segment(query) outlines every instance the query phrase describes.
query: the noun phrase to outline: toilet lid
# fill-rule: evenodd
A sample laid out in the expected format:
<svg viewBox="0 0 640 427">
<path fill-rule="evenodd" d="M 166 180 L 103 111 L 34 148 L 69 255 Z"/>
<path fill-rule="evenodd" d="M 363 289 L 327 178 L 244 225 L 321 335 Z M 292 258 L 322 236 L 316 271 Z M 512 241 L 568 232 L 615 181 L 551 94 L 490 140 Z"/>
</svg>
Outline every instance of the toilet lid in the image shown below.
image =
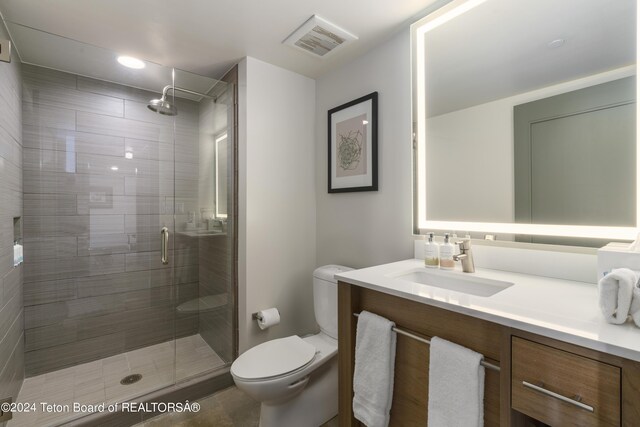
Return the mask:
<svg viewBox="0 0 640 427">
<path fill-rule="evenodd" d="M 272 340 L 251 348 L 236 359 L 232 365 L 231 370 L 232 374 L 239 378 L 248 379 L 260 379 L 279 376 L 298 369 L 304 366 L 313 360 L 316 350 L 314 346 L 306 342 L 297 336 L 292 336 L 284 338 Z"/>
</svg>

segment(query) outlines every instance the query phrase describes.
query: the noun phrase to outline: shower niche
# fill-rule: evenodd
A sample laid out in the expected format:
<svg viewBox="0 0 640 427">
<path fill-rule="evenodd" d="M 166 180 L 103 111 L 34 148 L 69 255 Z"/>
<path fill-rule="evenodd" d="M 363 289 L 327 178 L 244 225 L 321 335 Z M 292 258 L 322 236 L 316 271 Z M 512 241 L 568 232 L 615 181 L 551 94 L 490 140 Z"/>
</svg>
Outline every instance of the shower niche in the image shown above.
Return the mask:
<svg viewBox="0 0 640 427">
<path fill-rule="evenodd" d="M 23 240 L 22 235 L 22 217 L 14 217 L 13 220 L 13 266 L 16 267 L 24 262 Z"/>
</svg>

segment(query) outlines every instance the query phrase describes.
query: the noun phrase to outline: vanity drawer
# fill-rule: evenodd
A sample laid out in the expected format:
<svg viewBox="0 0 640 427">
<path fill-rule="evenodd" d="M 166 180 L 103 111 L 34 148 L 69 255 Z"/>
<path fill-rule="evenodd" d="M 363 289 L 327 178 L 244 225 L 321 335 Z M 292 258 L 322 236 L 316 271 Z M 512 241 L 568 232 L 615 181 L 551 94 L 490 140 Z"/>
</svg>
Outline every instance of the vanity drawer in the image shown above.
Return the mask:
<svg viewBox="0 0 640 427">
<path fill-rule="evenodd" d="M 514 336 L 512 340 L 512 408 L 522 413 L 552 426 L 619 426 L 621 422 L 620 413 L 621 374 L 620 368 Z"/>
</svg>

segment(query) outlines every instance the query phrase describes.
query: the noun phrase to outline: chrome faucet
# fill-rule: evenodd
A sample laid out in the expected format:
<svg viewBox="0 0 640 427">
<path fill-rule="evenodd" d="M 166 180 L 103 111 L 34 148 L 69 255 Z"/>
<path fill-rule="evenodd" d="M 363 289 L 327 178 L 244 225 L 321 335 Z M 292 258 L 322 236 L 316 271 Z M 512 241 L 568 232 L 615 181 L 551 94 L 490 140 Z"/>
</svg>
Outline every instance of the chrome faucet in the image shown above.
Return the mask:
<svg viewBox="0 0 640 427">
<path fill-rule="evenodd" d="M 456 254 L 452 257 L 454 261 L 461 261 L 463 272 L 467 273 L 471 273 L 475 272 L 475 268 L 473 258 L 471 247 L 471 243 L 470 239 L 466 239 L 461 241 L 456 242 L 459 246 L 460 254 Z"/>
</svg>

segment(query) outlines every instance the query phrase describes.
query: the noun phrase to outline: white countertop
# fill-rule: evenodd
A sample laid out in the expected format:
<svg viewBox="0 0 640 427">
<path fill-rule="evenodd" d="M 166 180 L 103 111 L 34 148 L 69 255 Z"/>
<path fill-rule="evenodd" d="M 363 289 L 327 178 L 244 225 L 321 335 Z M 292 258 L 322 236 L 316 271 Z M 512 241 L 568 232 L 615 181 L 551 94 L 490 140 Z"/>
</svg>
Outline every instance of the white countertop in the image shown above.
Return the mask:
<svg viewBox="0 0 640 427">
<path fill-rule="evenodd" d="M 339 280 L 355 285 L 427 304 L 537 334 L 640 362 L 640 329 L 630 321 L 623 325 L 613 325 L 605 322 L 598 305 L 597 288 L 596 284 L 549 278 L 538 276 L 477 268 L 475 273 L 463 273 L 459 270 L 448 272 L 453 275 L 475 276 L 514 283 L 514 285 L 490 297 L 480 297 L 390 277 L 399 272 L 425 266 L 423 260 L 411 259 L 342 273 L 334 276 Z"/>
</svg>

